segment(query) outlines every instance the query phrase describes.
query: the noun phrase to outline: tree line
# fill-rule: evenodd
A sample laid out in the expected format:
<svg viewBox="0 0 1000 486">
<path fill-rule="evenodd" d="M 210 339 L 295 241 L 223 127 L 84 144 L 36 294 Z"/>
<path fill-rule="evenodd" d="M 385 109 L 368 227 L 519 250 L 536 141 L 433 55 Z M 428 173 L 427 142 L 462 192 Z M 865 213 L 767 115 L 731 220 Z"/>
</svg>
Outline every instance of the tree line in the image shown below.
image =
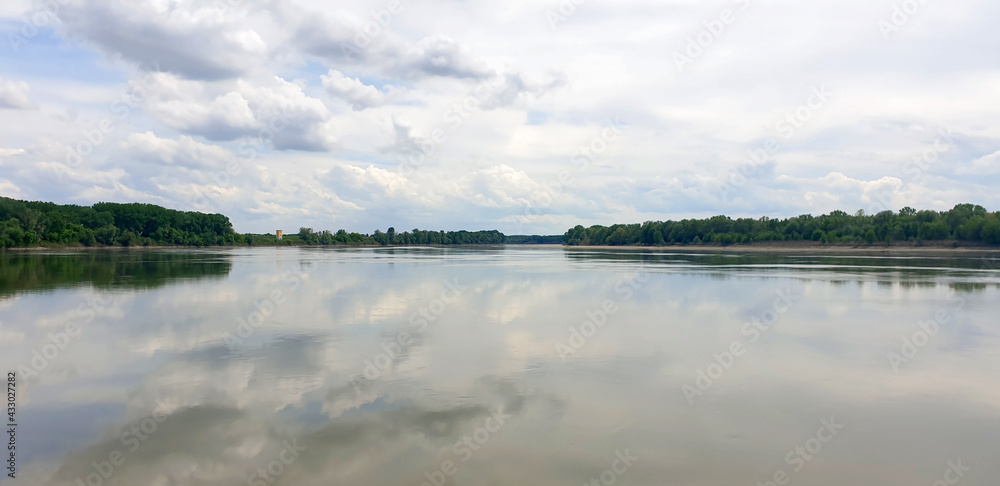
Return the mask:
<svg viewBox="0 0 1000 486">
<path fill-rule="evenodd" d="M 393 227 L 385 231 L 377 230 L 372 234 L 349 233 L 345 230 L 316 232 L 310 228 L 300 228 L 298 234 L 288 235 L 279 241 L 275 235 L 237 234 L 228 217 L 218 214 L 177 211 L 150 204 L 97 203 L 92 206 L 62 205 L 46 202 L 32 202 L 0 197 L 0 249 L 39 246 L 222 246 L 241 245 L 258 246 L 303 245 L 399 246 L 414 245 L 495 245 L 543 241 L 554 237 L 525 236 L 509 237 L 498 231 L 429 231 L 416 229 L 399 234 Z"/>
<path fill-rule="evenodd" d="M 151 246 L 158 245 L 201 246 L 237 244 L 245 240 L 235 232 L 229 219 L 224 215 L 177 211 L 150 204 L 97 203 L 92 206 L 60 205 L 48 202 L 32 202 L 0 197 L 0 248 L 26 247 L 43 245 L 122 246 Z"/>
<path fill-rule="evenodd" d="M 311 245 L 372 245 L 395 246 L 422 245 L 501 245 L 506 243 L 507 237 L 503 234 L 496 230 L 471 232 L 467 231 L 429 231 L 416 229 L 399 233 L 391 226 L 387 231 L 376 230 L 372 235 L 363 235 L 356 233 L 348 233 L 342 229 L 334 233 L 327 231 L 316 232 L 311 228 L 300 228 L 297 238 L 301 243 Z"/>
<path fill-rule="evenodd" d="M 564 244 L 579 246 L 606 245 L 637 245 L 652 246 L 713 244 L 720 245 L 743 244 L 759 242 L 806 241 L 828 244 L 891 244 L 899 242 L 921 243 L 926 242 L 964 242 L 995 245 L 1000 244 L 1000 212 L 990 213 L 980 205 L 960 204 L 948 211 L 916 210 L 907 206 L 898 212 L 886 210 L 870 216 L 861 209 L 852 215 L 840 210 L 820 216 L 805 215 L 784 219 L 774 219 L 766 217 L 733 219 L 726 216 L 717 216 L 706 219 L 689 219 L 674 221 L 584 227 L 579 225 L 564 233 Z"/>
<path fill-rule="evenodd" d="M 392 227 L 369 234 L 323 231 L 303 228 L 279 241 L 274 235 L 237 234 L 227 216 L 217 214 L 177 211 L 150 204 L 97 203 L 92 206 L 62 205 L 46 202 L 32 202 L 0 197 L 0 248 L 43 246 L 141 246 L 322 245 L 367 246 L 545 244 L 592 245 L 638 245 L 653 246 L 705 244 L 727 245 L 759 242 L 806 241 L 828 244 L 877 244 L 943 242 L 1000 245 L 1000 212 L 989 212 L 980 205 L 960 204 L 948 211 L 916 210 L 907 206 L 898 212 L 884 211 L 869 216 L 862 209 L 852 215 L 840 210 L 820 216 L 805 215 L 784 219 L 715 217 L 703 219 L 585 227 L 578 225 L 560 236 L 507 236 L 498 231 L 431 231 L 416 229 L 399 233 Z"/>
</svg>

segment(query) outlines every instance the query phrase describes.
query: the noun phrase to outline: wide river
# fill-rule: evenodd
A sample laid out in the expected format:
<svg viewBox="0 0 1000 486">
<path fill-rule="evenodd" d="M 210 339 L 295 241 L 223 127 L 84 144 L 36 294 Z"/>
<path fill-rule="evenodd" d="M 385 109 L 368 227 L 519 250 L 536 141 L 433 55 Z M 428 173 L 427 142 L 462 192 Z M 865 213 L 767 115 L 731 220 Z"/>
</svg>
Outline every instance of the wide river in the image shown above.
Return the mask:
<svg viewBox="0 0 1000 486">
<path fill-rule="evenodd" d="M 360 485 L 544 485 L 911 485 L 995 484 L 1000 476 L 1000 266 L 996 260 L 954 258 L 810 257 L 501 247 L 480 249 L 263 249 L 0 253 L 0 366 L 16 375 L 16 477 L 2 482 L 28 485 Z"/>
</svg>

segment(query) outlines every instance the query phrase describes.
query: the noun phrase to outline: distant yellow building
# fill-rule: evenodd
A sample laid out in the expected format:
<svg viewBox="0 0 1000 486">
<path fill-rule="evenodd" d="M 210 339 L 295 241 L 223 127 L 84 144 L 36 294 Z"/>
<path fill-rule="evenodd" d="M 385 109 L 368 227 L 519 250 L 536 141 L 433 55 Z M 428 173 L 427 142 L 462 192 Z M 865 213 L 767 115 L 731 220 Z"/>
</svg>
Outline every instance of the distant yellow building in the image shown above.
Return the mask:
<svg viewBox="0 0 1000 486">
<path fill-rule="evenodd" d="M 276 236 L 277 240 L 282 240 L 283 238 L 283 231 L 281 230 L 276 230 Z"/>
</svg>

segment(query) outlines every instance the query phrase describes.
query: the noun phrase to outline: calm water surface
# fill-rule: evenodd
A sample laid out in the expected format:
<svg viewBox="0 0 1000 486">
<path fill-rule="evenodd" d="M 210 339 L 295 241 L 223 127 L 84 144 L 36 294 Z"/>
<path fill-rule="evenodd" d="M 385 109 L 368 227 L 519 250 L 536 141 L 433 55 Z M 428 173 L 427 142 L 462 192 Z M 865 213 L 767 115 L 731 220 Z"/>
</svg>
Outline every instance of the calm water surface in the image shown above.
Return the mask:
<svg viewBox="0 0 1000 486">
<path fill-rule="evenodd" d="M 945 258 L 819 258 L 763 255 L 731 256 L 520 248 L 489 249 L 282 249 L 0 254 L 0 365 L 18 372 L 18 477 L 4 484 L 73 485 L 630 485 L 872 485 L 995 484 L 1000 475 L 1000 265 L 988 260 Z"/>
</svg>

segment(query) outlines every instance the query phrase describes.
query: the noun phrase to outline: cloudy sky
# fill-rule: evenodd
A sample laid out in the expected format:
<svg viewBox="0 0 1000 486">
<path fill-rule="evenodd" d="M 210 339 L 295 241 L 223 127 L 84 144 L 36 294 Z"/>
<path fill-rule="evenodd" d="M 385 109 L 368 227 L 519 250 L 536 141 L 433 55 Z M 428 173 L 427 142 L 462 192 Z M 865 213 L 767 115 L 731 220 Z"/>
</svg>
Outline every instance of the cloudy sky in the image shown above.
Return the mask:
<svg viewBox="0 0 1000 486">
<path fill-rule="evenodd" d="M 377 228 L 498 229 L 506 233 L 561 233 L 574 225 L 715 216 L 770 216 L 912 207 L 946 209 L 965 201 L 1000 210 L 1000 112 L 1000 31 L 995 26 L 1000 4 L 987 1 L 845 0 L 823 3 L 782 0 L 457 1 L 423 0 L 310 2 L 291 0 L 8 0 L 0 4 L 0 195 L 79 204 L 137 201 L 229 215 L 240 232 L 294 231 L 300 226 L 370 232 Z"/>
</svg>

